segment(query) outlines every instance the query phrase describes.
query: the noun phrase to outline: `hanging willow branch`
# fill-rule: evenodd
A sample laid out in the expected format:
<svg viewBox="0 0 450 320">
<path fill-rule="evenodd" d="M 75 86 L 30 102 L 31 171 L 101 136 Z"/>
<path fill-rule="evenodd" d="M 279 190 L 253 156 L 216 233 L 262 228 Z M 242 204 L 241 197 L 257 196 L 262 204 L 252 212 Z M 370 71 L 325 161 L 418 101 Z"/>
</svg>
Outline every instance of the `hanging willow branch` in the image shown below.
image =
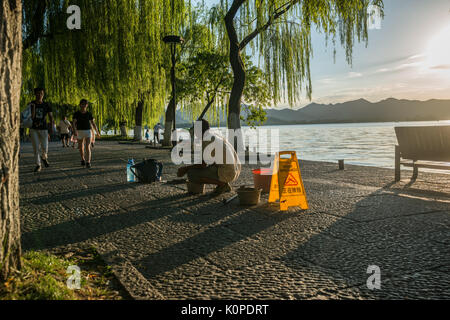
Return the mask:
<svg viewBox="0 0 450 320">
<path fill-rule="evenodd" d="M 338 38 L 345 51 L 347 62 L 351 65 L 354 41 L 368 42 L 367 22 L 369 5 L 378 6 L 383 14 L 383 0 L 377 0 L 223 0 L 211 9 L 210 27 L 216 35 L 222 35 L 228 32 L 229 43 L 227 48 L 232 47 L 237 43 L 239 54 L 250 54 L 257 57 L 258 64 L 265 70 L 265 76 L 270 85 L 270 89 L 274 104 L 288 102 L 291 106 L 295 105 L 304 92 L 310 100 L 312 92 L 310 62 L 313 52 L 311 37 L 311 32 L 314 28 L 325 35 L 326 41 L 331 40 L 335 47 Z M 240 90 L 235 90 L 230 99 L 230 104 L 235 113 L 239 110 L 238 105 Z M 235 62 L 236 75 L 235 84 L 242 80 L 242 71 Z M 234 62 L 239 59 L 234 55 Z M 237 87 L 242 89 L 242 84 Z"/>
<path fill-rule="evenodd" d="M 190 15 L 189 9 L 184 0 L 105 0 L 101 1 L 83 0 L 63 0 L 59 1 L 27 0 L 24 4 L 24 28 L 27 50 L 24 50 L 22 100 L 23 106 L 33 98 L 32 87 L 41 86 L 46 88 L 46 99 L 57 105 L 77 105 L 81 98 L 85 98 L 92 102 L 91 110 L 99 123 L 105 122 L 117 124 L 125 119 L 130 126 L 133 121 L 135 108 L 138 102 L 144 102 L 144 123 L 150 124 L 157 122 L 163 113 L 170 90 L 170 85 L 167 80 L 167 71 L 171 62 L 167 59 L 169 47 L 162 42 L 162 37 L 185 27 Z M 82 30 L 77 32 L 68 30 L 66 26 L 67 15 L 66 10 L 69 5 L 79 5 L 82 15 Z"/>
<path fill-rule="evenodd" d="M 296 1 L 294 1 L 286 3 L 282 5 L 274 11 L 274 12 L 269 18 L 267 22 L 263 25 L 259 27 L 258 27 L 241 41 L 239 46 L 240 50 L 244 49 L 248 44 L 251 41 L 262 32 L 266 31 L 275 21 L 276 20 L 284 14 L 290 9 L 292 8 L 294 4 L 298 3 L 300 0 Z"/>
</svg>

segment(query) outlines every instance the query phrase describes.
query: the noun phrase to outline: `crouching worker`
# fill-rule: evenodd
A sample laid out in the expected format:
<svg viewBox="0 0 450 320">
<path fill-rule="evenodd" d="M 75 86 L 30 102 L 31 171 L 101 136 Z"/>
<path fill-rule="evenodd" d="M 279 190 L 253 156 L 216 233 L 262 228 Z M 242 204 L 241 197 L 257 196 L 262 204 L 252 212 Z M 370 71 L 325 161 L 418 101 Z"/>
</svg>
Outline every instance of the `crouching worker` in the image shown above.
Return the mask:
<svg viewBox="0 0 450 320">
<path fill-rule="evenodd" d="M 202 184 L 212 184 L 217 186 L 213 193 L 216 195 L 232 191 L 231 183 L 235 181 L 239 176 L 241 169 L 241 164 L 237 154 L 232 145 L 227 141 L 221 137 L 210 132 L 210 128 L 209 123 L 205 120 L 197 121 L 196 125 L 202 124 L 202 137 L 195 136 L 197 139 L 201 139 L 202 145 L 202 163 L 179 168 L 177 175 L 180 177 L 187 175 L 189 181 L 193 183 Z"/>
</svg>

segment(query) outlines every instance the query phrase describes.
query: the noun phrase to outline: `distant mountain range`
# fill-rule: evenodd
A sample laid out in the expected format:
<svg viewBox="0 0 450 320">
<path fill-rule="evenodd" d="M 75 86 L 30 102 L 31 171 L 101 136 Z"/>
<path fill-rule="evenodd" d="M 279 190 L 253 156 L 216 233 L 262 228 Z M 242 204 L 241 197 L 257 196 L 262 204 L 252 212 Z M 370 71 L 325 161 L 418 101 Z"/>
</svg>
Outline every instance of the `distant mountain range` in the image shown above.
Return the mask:
<svg viewBox="0 0 450 320">
<path fill-rule="evenodd" d="M 268 109 L 266 125 L 324 123 L 372 122 L 420 121 L 443 120 L 450 120 L 450 100 L 436 100 L 422 101 L 400 100 L 392 98 L 375 103 L 362 99 L 342 103 L 325 105 L 313 103 L 303 108 L 297 110 L 289 109 Z"/>
<path fill-rule="evenodd" d="M 267 115 L 267 120 L 264 125 L 314 124 L 321 123 L 342 123 L 365 122 L 386 122 L 409 121 L 423 121 L 450 120 L 450 100 L 437 100 L 435 99 L 426 101 L 408 100 L 401 100 L 390 98 L 376 103 L 372 103 L 364 99 L 328 105 L 322 104 L 312 103 L 300 109 L 266 109 Z M 177 114 L 177 121 L 180 126 L 191 123 L 191 121 L 186 121 L 181 114 Z M 221 126 L 226 126 L 226 119 L 221 119 Z"/>
</svg>

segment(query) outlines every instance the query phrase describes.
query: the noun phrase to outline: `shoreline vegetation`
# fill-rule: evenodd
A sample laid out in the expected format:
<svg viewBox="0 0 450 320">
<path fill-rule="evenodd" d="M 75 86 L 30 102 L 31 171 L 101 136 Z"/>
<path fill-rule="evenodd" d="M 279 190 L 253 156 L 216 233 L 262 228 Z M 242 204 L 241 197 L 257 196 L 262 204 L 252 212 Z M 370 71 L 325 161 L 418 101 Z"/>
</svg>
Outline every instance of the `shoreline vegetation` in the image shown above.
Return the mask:
<svg viewBox="0 0 450 320">
<path fill-rule="evenodd" d="M 330 122 L 326 121 L 322 122 L 301 122 L 291 123 L 269 124 L 263 124 L 259 127 L 274 126 L 282 126 L 305 125 L 327 125 L 350 124 L 370 124 L 393 123 L 402 123 L 409 122 L 407 123 L 418 122 L 442 122 L 450 124 L 450 118 L 446 120 L 442 119 L 436 120 L 426 120 L 404 121 L 344 121 L 340 121 Z M 115 134 L 109 135 L 103 132 L 102 137 L 97 140 L 110 141 L 123 140 L 130 141 L 134 140 L 133 136 L 129 134 L 127 137 Z M 187 129 L 191 128 L 192 124 L 181 124 L 177 125 L 177 129 Z M 219 126 L 211 124 L 211 128 L 226 128 L 226 125 L 221 125 Z M 242 128 L 251 128 L 248 126 L 242 126 Z M 145 141 L 144 137 L 142 140 Z M 146 129 L 142 129 L 143 131 Z"/>
</svg>

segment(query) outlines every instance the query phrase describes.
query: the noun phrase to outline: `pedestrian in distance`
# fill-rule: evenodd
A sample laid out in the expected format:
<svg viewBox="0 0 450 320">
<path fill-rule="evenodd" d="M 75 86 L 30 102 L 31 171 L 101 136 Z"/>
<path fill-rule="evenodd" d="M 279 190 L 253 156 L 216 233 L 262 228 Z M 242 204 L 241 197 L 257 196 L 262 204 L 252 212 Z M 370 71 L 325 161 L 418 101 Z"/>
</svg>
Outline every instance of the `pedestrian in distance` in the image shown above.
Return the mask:
<svg viewBox="0 0 450 320">
<path fill-rule="evenodd" d="M 60 134 L 63 147 L 69 147 L 70 138 L 71 134 L 70 134 L 72 127 L 70 121 L 68 121 L 66 116 L 64 116 L 63 119 L 61 119 L 58 126 Z"/>
<path fill-rule="evenodd" d="M 91 150 L 92 144 L 92 139 L 93 133 L 91 129 L 95 131 L 98 137 L 100 137 L 100 133 L 96 125 L 93 117 L 91 113 L 87 110 L 89 102 L 85 99 L 80 100 L 80 110 L 76 112 L 73 116 L 73 121 L 74 133 L 77 137 L 78 146 L 81 158 L 81 165 L 87 168 L 91 168 L 91 160 L 92 154 Z"/>
<path fill-rule="evenodd" d="M 52 133 L 54 120 L 51 106 L 47 103 L 43 101 L 45 93 L 44 88 L 36 88 L 34 91 L 36 99 L 30 103 L 31 109 L 32 126 L 30 130 L 31 141 L 32 143 L 36 166 L 34 172 L 41 172 L 41 163 L 43 163 L 45 167 L 49 167 L 48 154 L 48 147 L 49 137 Z M 47 116 L 50 120 L 50 125 L 47 124 Z"/>
<path fill-rule="evenodd" d="M 159 123 L 157 123 L 154 127 L 153 129 L 154 133 L 154 140 L 155 144 L 160 143 L 159 135 L 160 131 L 162 128 L 161 124 Z"/>
</svg>

